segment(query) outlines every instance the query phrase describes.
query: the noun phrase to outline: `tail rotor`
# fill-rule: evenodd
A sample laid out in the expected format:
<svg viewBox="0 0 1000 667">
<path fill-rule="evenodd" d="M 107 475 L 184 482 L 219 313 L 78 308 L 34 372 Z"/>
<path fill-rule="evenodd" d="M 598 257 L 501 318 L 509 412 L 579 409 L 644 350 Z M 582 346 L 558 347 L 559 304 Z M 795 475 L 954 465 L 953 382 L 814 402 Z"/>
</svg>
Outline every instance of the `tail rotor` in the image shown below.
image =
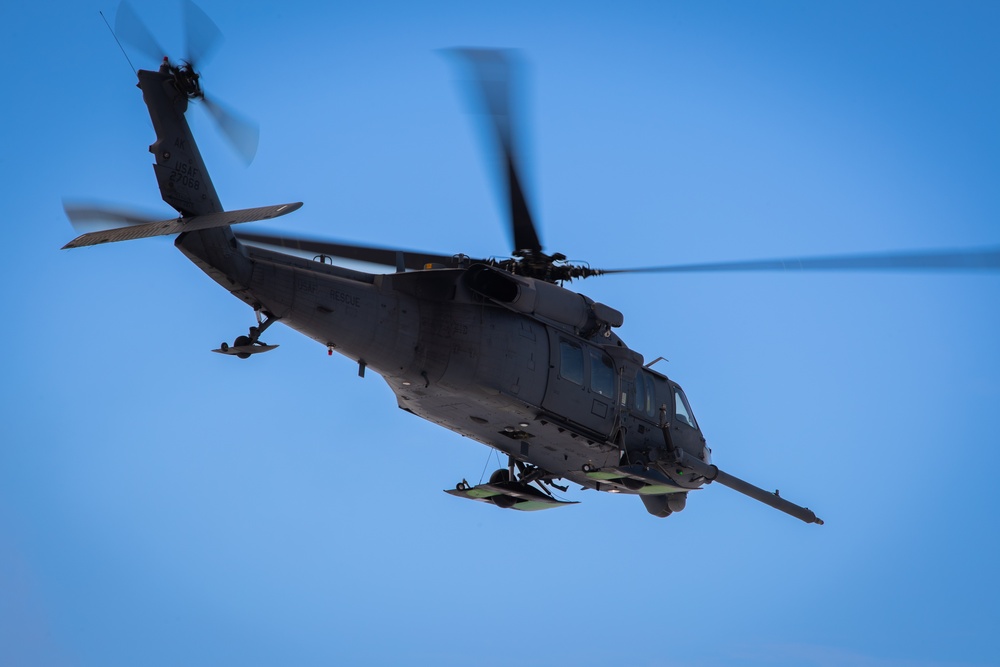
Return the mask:
<svg viewBox="0 0 1000 667">
<path fill-rule="evenodd" d="M 212 98 L 207 98 L 201 85 L 198 65 L 202 65 L 215 53 L 223 39 L 220 29 L 192 0 L 182 0 L 186 58 L 177 63 L 173 62 L 127 0 L 122 0 L 116 15 L 116 35 L 123 41 L 137 49 L 146 57 L 160 61 L 160 70 L 171 74 L 178 90 L 192 100 L 200 101 L 232 148 L 248 166 L 253 160 L 259 143 L 259 125 Z"/>
</svg>

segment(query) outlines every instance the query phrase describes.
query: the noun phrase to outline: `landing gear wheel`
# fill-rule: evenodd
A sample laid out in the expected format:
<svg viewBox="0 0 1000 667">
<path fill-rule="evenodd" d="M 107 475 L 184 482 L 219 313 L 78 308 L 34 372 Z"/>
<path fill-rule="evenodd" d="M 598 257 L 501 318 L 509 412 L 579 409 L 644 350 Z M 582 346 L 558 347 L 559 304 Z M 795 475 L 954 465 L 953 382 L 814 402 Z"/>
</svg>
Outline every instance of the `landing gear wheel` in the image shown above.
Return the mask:
<svg viewBox="0 0 1000 667">
<path fill-rule="evenodd" d="M 251 339 L 247 336 L 240 336 L 235 339 L 233 347 L 247 346 L 251 344 Z M 235 355 L 242 359 L 246 359 L 250 357 L 250 353 L 239 353 Z"/>
<path fill-rule="evenodd" d="M 489 499 L 497 506 L 504 509 L 511 508 L 517 501 L 517 499 L 506 495 L 496 495 Z M 489 482 L 491 484 L 502 484 L 510 482 L 510 473 L 508 469 L 499 469 L 492 473 Z"/>
<path fill-rule="evenodd" d="M 513 507 L 517 501 L 515 498 L 503 495 L 493 496 L 490 500 L 497 506 L 501 508 L 506 509 Z"/>
<path fill-rule="evenodd" d="M 626 488 L 633 491 L 637 491 L 641 489 L 646 486 L 645 482 L 640 480 L 627 477 L 624 477 L 616 481 Z"/>
<path fill-rule="evenodd" d="M 498 484 L 508 482 L 510 481 L 510 474 L 508 469 L 504 468 L 505 469 L 498 469 L 492 473 L 489 482 L 491 484 Z"/>
</svg>

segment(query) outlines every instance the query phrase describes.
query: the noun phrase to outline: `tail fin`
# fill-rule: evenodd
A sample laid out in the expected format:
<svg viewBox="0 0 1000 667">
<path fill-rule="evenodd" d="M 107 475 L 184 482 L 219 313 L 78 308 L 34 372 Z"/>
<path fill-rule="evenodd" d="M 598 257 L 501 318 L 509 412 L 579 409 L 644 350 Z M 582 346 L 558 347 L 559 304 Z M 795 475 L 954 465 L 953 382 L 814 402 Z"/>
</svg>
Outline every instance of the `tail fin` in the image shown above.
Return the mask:
<svg viewBox="0 0 1000 667">
<path fill-rule="evenodd" d="M 184 216 L 199 216 L 223 212 L 223 208 L 184 115 L 188 106 L 188 96 L 178 88 L 174 75 L 162 69 L 157 72 L 142 70 L 138 72 L 139 84 L 153 124 L 157 139 L 149 148 L 155 157 L 154 169 L 163 200 Z"/>
</svg>

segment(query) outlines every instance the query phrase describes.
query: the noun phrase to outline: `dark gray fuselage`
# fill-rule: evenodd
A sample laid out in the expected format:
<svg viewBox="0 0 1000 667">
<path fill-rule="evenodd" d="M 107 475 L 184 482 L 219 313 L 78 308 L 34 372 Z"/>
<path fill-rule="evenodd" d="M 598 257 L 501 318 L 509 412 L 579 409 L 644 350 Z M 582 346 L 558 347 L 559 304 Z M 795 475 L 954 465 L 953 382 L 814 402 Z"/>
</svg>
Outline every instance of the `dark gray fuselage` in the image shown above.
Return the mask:
<svg viewBox="0 0 1000 667">
<path fill-rule="evenodd" d="M 539 303 L 519 309 L 477 288 L 469 268 L 437 269 L 380 276 L 241 244 L 228 227 L 180 234 L 175 244 L 187 257 L 232 294 L 258 310 L 383 376 L 396 395 L 400 408 L 591 489 L 609 486 L 584 474 L 584 467 L 603 468 L 634 459 L 656 460 L 655 449 L 664 447 L 662 428 L 673 414 L 674 386 L 662 375 L 641 369 L 642 356 L 628 349 L 608 326 L 595 328 L 585 323 L 610 310 L 556 285 L 521 278 L 519 287 Z M 187 98 L 177 90 L 168 72 L 139 71 L 139 82 L 158 138 L 150 148 L 156 159 L 154 169 L 164 200 L 186 217 L 224 211 L 186 122 Z M 676 442 L 698 459 L 708 459 L 703 437 L 694 426 Z M 643 377 L 654 390 L 643 408 L 636 404 L 635 384 Z"/>
</svg>

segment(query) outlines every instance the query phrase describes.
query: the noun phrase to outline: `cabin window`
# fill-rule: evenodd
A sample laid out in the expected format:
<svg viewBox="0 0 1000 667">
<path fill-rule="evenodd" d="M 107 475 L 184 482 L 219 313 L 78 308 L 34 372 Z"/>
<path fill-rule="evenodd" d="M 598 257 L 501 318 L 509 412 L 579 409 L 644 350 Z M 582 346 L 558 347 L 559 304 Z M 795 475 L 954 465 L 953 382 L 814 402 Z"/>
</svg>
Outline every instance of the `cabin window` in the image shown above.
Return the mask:
<svg viewBox="0 0 1000 667">
<path fill-rule="evenodd" d="M 683 393 L 679 387 L 675 387 L 674 393 L 675 405 L 675 419 L 693 428 L 697 428 L 692 412 Z"/>
<path fill-rule="evenodd" d="M 639 371 L 636 376 L 636 397 L 635 408 L 636 412 L 650 419 L 655 419 L 657 410 L 656 403 L 656 392 L 652 376 L 645 372 Z"/>
<path fill-rule="evenodd" d="M 615 373 L 612 360 L 609 356 L 596 350 L 590 350 L 591 368 L 591 388 L 594 392 L 609 398 L 614 398 L 615 382 Z"/>
<path fill-rule="evenodd" d="M 635 380 L 635 408 L 636 412 L 644 414 L 648 411 L 649 405 L 651 401 L 647 391 L 646 390 L 643 376 L 641 372 L 637 372 Z"/>
<path fill-rule="evenodd" d="M 575 383 L 582 386 L 584 385 L 584 364 L 583 351 L 580 345 L 566 340 L 560 340 L 560 376 L 564 379 Z"/>
</svg>

